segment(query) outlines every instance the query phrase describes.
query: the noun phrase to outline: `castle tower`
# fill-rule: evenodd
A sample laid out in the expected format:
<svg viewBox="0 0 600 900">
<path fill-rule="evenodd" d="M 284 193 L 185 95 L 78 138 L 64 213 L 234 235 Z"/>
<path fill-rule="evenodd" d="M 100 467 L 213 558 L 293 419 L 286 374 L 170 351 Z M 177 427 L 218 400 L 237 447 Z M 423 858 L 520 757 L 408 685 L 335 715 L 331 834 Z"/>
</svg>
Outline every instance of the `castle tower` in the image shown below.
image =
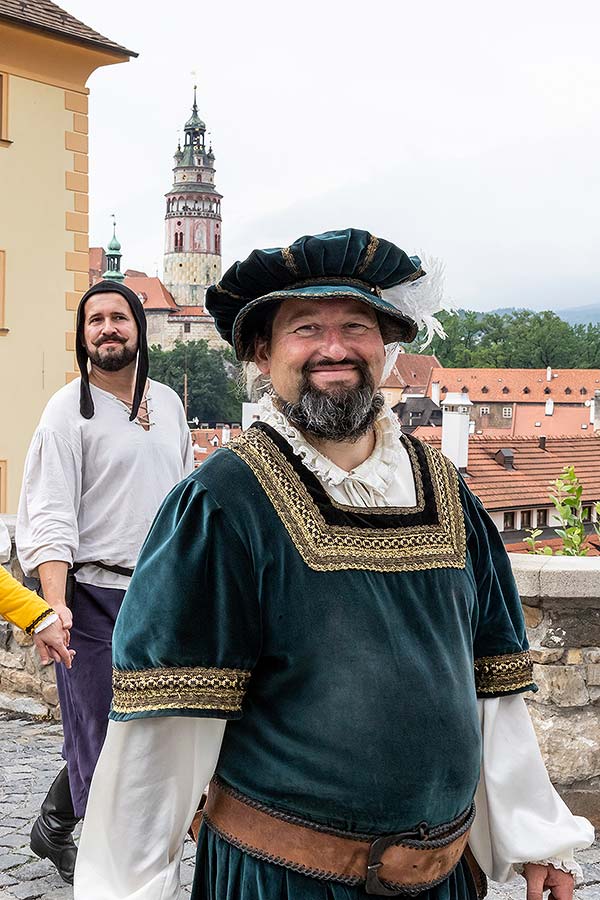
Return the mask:
<svg viewBox="0 0 600 900">
<path fill-rule="evenodd" d="M 184 126 L 185 135 L 183 149 L 180 144 L 175 154 L 174 183 L 166 198 L 164 273 L 162 280 L 178 305 L 203 307 L 206 288 L 221 278 L 221 215 L 220 202 L 222 198 L 214 186 L 215 168 L 212 146 L 206 147 L 205 141 L 206 125 L 199 117 L 196 99 L 196 87 L 194 87 L 194 99 L 191 117 Z"/>
</svg>

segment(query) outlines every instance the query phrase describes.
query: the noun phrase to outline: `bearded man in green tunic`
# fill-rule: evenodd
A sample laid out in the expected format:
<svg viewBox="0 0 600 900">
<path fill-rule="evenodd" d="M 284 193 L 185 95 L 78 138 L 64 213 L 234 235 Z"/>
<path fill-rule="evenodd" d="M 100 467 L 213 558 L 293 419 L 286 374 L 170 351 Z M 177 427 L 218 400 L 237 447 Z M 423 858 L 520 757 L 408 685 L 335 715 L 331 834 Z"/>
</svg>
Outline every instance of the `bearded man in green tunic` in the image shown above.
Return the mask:
<svg viewBox="0 0 600 900">
<path fill-rule="evenodd" d="M 94 779 L 80 846 L 75 886 L 77 900 L 175 900 L 182 845 L 206 782 L 211 781 L 198 841 L 193 900 L 361 900 L 370 896 L 418 896 L 426 900 L 474 900 L 485 892 L 485 876 L 507 881 L 520 867 L 528 882 L 528 900 L 539 900 L 548 887 L 557 900 L 570 900 L 577 868 L 572 851 L 594 840 L 590 823 L 570 814 L 548 781 L 521 694 L 535 688 L 520 602 L 502 539 L 454 466 L 436 450 L 403 433 L 377 389 L 400 346 L 414 339 L 419 324 L 439 331 L 440 268 L 364 231 L 350 229 L 301 238 L 288 248 L 255 251 L 208 291 L 206 302 L 218 328 L 263 390 L 257 422 L 170 492 L 148 536 L 117 622 L 114 640 L 114 699 L 108 736 Z"/>
</svg>

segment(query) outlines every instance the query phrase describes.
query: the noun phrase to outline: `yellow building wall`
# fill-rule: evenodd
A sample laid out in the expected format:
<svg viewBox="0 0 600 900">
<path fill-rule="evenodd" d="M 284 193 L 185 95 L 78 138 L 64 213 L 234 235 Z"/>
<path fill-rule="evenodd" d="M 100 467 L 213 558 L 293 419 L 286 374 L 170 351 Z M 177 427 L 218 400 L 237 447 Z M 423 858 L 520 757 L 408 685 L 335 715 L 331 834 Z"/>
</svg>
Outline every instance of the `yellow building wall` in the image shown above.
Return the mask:
<svg viewBox="0 0 600 900">
<path fill-rule="evenodd" d="M 2 107 L 0 118 L 0 257 L 3 261 L 4 279 L 0 270 L 0 512 L 16 513 L 25 457 L 31 437 L 48 399 L 74 375 L 74 308 L 88 284 L 88 92 L 84 81 L 97 66 L 124 61 L 123 57 L 91 50 L 0 23 L 0 80 Z M 31 72 L 22 68 L 30 60 Z"/>
</svg>

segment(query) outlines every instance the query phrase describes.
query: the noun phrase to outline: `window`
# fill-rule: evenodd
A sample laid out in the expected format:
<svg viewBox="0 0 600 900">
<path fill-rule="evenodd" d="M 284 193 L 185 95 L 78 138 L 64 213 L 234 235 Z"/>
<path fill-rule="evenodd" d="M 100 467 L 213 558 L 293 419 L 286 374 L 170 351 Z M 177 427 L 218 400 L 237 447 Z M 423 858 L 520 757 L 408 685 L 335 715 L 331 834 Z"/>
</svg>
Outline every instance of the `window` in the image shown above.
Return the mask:
<svg viewBox="0 0 600 900">
<path fill-rule="evenodd" d="M 548 521 L 548 509 L 537 509 L 537 519 L 536 523 L 538 528 L 543 528 L 547 527 Z"/>
<path fill-rule="evenodd" d="M 487 392 L 488 394 L 489 390 L 487 386 L 483 386 L 482 389 L 482 393 L 486 394 Z"/>
<path fill-rule="evenodd" d="M 7 505 L 7 460 L 0 460 L 0 513 L 5 513 Z"/>
<path fill-rule="evenodd" d="M 485 416 L 490 414 L 490 407 L 488 406 L 481 406 L 480 409 L 480 416 Z"/>
<path fill-rule="evenodd" d="M 515 515 L 514 511 L 504 512 L 504 523 L 503 527 L 505 531 L 508 530 L 514 530 L 515 524 Z"/>
<path fill-rule="evenodd" d="M 191 330 L 191 323 L 187 322 L 185 322 L 184 325 L 184 333 L 189 334 Z"/>
<path fill-rule="evenodd" d="M 508 394 L 509 392 L 509 388 L 506 386 L 505 385 L 502 389 L 502 393 L 504 394 Z"/>
<path fill-rule="evenodd" d="M 531 510 L 523 510 L 521 514 L 521 528 L 524 529 L 531 528 Z"/>
<path fill-rule="evenodd" d="M 11 142 L 8 135 L 8 91 L 9 75 L 0 72 L 0 146 L 9 146 Z"/>
<path fill-rule="evenodd" d="M 592 507 L 588 505 L 582 507 L 582 520 L 587 522 L 591 522 L 592 512 Z"/>
<path fill-rule="evenodd" d="M 502 408 L 502 417 L 506 419 L 511 419 L 513 415 L 513 410 L 511 406 L 507 406 Z"/>
<path fill-rule="evenodd" d="M 5 259 L 6 255 L 4 250 L 0 250 L 0 336 L 8 334 L 8 328 L 5 327 Z"/>
</svg>

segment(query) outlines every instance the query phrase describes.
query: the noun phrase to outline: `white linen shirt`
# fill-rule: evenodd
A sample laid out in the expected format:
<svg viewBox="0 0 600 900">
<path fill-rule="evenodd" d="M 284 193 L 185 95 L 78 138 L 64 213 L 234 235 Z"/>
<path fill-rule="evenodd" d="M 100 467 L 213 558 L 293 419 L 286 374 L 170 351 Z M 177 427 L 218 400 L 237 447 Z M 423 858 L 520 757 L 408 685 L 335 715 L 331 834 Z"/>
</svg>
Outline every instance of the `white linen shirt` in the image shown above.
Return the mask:
<svg viewBox="0 0 600 900">
<path fill-rule="evenodd" d="M 68 563 L 94 561 L 131 568 L 135 566 L 139 551 L 161 502 L 172 487 L 193 470 L 191 438 L 180 399 L 168 386 L 150 380 L 146 396 L 150 427 L 146 431 L 137 420 L 129 421 L 130 409 L 111 393 L 90 385 L 96 414 L 90 419 L 82 418 L 79 409 L 80 379 L 76 379 L 55 393 L 46 406 L 28 451 L 17 518 L 16 541 L 19 560 L 26 575 L 36 575 L 40 563 L 56 560 Z M 126 589 L 130 578 L 86 565 L 76 575 L 77 580 L 99 586 Z"/>
</svg>

